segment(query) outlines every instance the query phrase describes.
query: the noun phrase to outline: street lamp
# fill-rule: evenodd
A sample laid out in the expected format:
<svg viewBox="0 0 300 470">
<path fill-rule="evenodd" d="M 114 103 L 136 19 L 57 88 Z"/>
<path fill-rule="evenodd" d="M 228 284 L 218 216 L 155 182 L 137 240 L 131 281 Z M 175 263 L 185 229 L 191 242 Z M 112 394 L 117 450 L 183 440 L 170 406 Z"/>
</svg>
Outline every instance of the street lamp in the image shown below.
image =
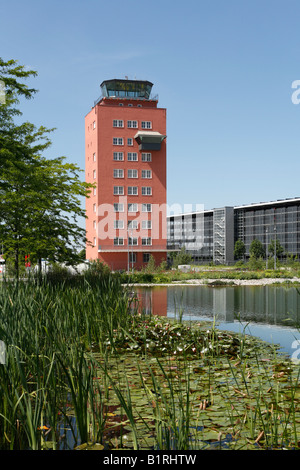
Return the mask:
<svg viewBox="0 0 300 470">
<path fill-rule="evenodd" d="M 268 228 L 266 228 L 266 269 L 268 269 Z"/>
</svg>

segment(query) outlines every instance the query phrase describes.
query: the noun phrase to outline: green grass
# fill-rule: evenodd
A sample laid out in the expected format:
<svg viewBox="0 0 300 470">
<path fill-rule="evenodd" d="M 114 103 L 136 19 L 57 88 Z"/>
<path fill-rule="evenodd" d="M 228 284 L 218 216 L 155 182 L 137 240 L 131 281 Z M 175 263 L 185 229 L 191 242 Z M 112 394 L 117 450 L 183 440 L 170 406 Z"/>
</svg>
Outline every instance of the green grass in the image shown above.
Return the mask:
<svg viewBox="0 0 300 470">
<path fill-rule="evenodd" d="M 274 348 L 247 336 L 218 331 L 214 323 L 183 323 L 179 317 L 174 320 L 130 312 L 131 295 L 122 284 L 123 278 L 106 272 L 97 275 L 78 276 L 62 280 L 58 275 L 40 282 L 33 280 L 18 283 L 4 282 L 0 284 L 0 340 L 5 343 L 7 350 L 7 362 L 0 365 L 0 448 L 9 450 L 24 449 L 61 449 L 64 445 L 62 429 L 68 429 L 73 436 L 74 445 L 99 443 L 109 449 L 180 449 L 228 448 L 241 449 L 298 448 L 300 425 L 299 367 L 277 353 Z"/>
</svg>

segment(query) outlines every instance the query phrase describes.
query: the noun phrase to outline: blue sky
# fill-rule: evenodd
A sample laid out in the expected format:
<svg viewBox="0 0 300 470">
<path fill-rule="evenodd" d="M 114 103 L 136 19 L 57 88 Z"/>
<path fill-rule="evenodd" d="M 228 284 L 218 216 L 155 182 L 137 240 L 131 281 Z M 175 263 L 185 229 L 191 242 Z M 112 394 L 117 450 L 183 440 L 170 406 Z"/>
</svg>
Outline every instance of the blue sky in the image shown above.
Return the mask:
<svg viewBox="0 0 300 470">
<path fill-rule="evenodd" d="M 159 95 L 159 106 L 167 108 L 168 180 L 167 188 L 168 204 L 203 204 L 205 209 L 280 199 L 299 196 L 300 106 L 292 103 L 292 82 L 300 79 L 300 30 L 299 26 L 300 0 L 153 0 L 149 2 L 133 0 L 111 2 L 99 0 L 16 0 L 0 5 L 0 54 L 4 60 L 14 59 L 38 72 L 38 77 L 29 81 L 39 92 L 33 100 L 21 103 L 24 120 L 56 129 L 52 136 L 52 147 L 46 152 L 49 157 L 64 156 L 84 169 L 84 117 L 100 94 L 99 84 L 105 79 L 116 78 L 145 79 L 154 83 L 153 93 Z"/>
</svg>

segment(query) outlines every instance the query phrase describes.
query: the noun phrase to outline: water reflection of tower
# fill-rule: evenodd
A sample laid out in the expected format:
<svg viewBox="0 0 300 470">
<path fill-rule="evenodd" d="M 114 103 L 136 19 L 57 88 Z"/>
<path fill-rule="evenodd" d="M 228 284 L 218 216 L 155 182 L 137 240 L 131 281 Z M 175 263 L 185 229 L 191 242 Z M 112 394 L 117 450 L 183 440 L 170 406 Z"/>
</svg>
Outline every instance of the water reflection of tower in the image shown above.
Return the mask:
<svg viewBox="0 0 300 470">
<path fill-rule="evenodd" d="M 234 321 L 234 311 L 232 307 L 234 304 L 234 288 L 227 287 L 223 288 L 215 287 L 217 288 L 213 288 L 213 313 L 217 320 L 221 320 L 226 322 L 230 322 Z"/>
<path fill-rule="evenodd" d="M 141 313 L 156 315 L 161 316 L 167 316 L 167 288 L 163 287 L 157 287 L 153 288 L 144 288 L 136 290 L 136 296 L 138 304 L 138 312 Z"/>
</svg>

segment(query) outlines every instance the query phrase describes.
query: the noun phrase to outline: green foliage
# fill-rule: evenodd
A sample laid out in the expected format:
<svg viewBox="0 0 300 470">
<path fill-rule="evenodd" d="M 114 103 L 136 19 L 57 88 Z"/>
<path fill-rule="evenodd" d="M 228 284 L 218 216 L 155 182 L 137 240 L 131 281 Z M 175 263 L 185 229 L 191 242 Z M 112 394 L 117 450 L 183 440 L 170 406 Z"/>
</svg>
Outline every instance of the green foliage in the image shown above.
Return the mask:
<svg viewBox="0 0 300 470">
<path fill-rule="evenodd" d="M 234 255 L 235 259 L 239 260 L 244 258 L 246 251 L 245 245 L 241 240 L 237 240 L 235 244 L 234 251 Z"/>
<path fill-rule="evenodd" d="M 185 247 L 182 247 L 180 251 L 181 252 L 175 252 L 171 257 L 173 262 L 173 266 L 176 267 L 178 267 L 178 265 L 191 264 L 192 262 L 192 257 L 186 251 Z"/>
<path fill-rule="evenodd" d="M 16 61 L 5 62 L 0 58 L 0 79 L 6 86 L 6 99 L 0 106 L 0 238 L 4 243 L 4 250 L 6 259 L 14 261 L 15 276 L 19 277 L 20 264 L 26 255 L 30 254 L 31 262 L 39 262 L 43 257 L 53 262 L 75 263 L 81 260 L 78 252 L 85 242 L 85 230 L 78 225 L 78 218 L 85 217 L 85 211 L 81 206 L 80 198 L 88 196 L 91 185 L 81 182 L 79 175 L 82 170 L 77 165 L 66 163 L 64 156 L 48 160 L 42 156 L 43 151 L 49 147 L 51 143 L 49 135 L 53 130 L 41 126 L 37 128 L 29 122 L 25 122 L 18 126 L 14 122 L 14 116 L 22 113 L 15 108 L 18 101 L 19 96 L 32 97 L 36 91 L 28 87 L 21 81 L 37 73 L 33 71 L 26 71 L 24 67 L 17 65 Z"/>
<path fill-rule="evenodd" d="M 275 250 L 276 252 L 276 257 L 280 257 L 283 255 L 284 251 L 284 250 L 280 243 L 278 239 L 276 239 L 276 244 L 274 240 L 271 240 L 271 242 L 268 247 L 268 252 L 271 256 L 275 256 Z"/>
<path fill-rule="evenodd" d="M 265 251 L 262 244 L 259 240 L 255 239 L 251 242 L 249 251 L 250 257 L 253 256 L 253 258 L 257 259 L 265 257 Z"/>
</svg>

